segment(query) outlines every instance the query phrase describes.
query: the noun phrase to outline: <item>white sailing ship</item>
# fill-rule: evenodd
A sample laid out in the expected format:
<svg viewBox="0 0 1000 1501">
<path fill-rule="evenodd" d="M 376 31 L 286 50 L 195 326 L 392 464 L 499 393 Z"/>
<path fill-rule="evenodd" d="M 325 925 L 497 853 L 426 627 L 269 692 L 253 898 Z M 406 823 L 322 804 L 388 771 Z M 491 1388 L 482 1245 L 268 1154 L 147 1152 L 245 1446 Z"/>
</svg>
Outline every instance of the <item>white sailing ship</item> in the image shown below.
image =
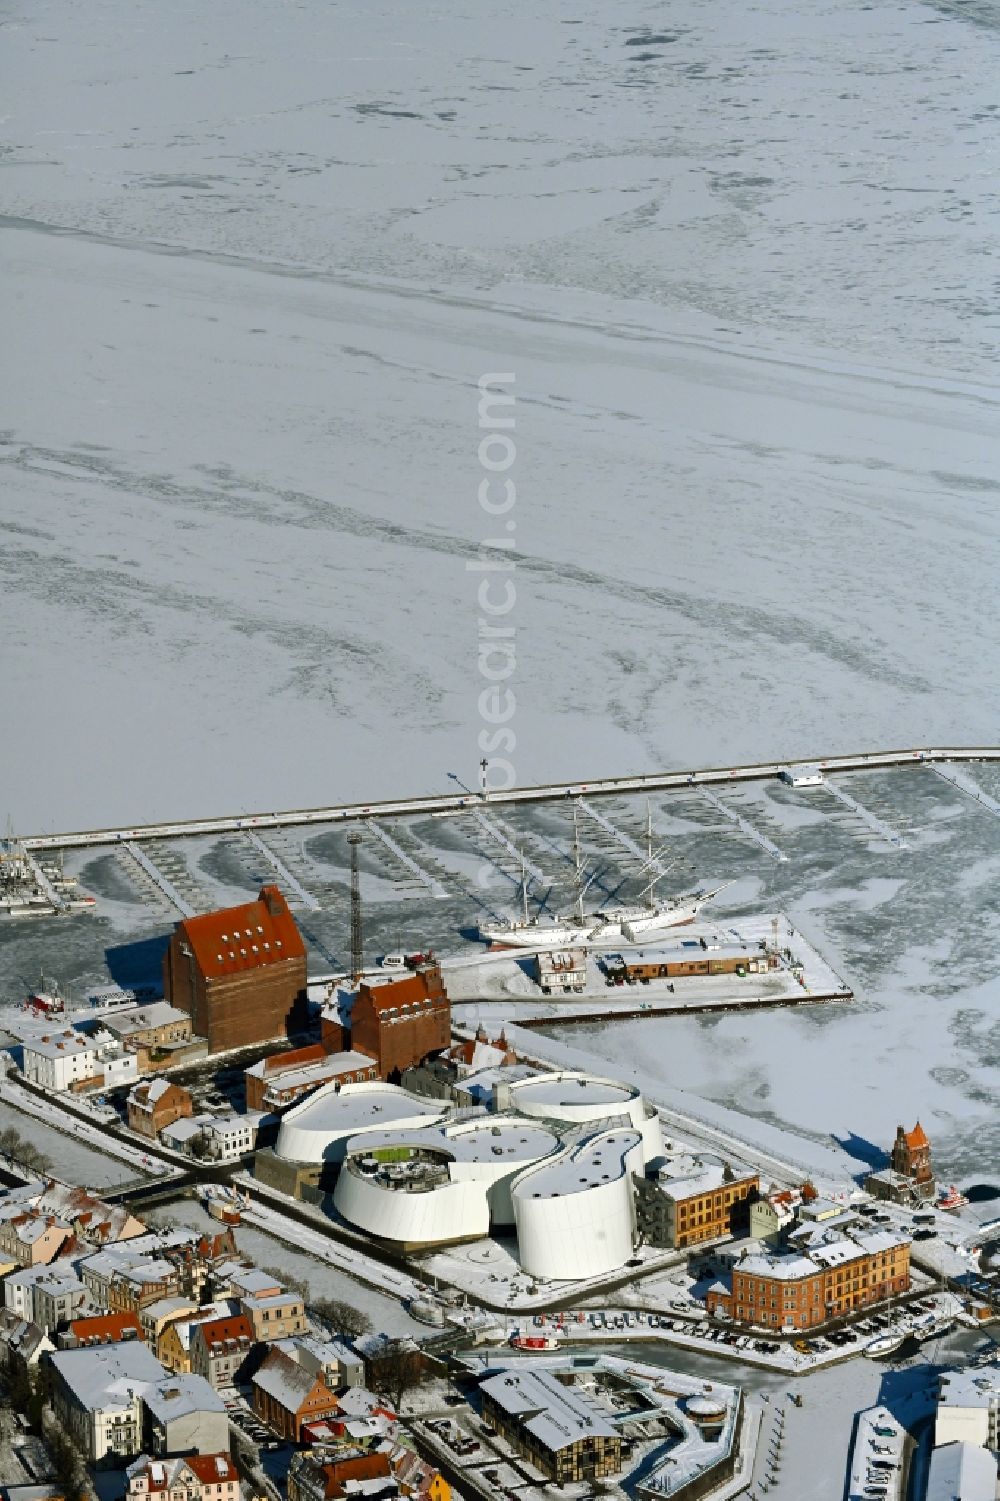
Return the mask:
<svg viewBox="0 0 1000 1501">
<path fill-rule="evenodd" d="M 528 915 L 528 885 L 522 860 L 522 914 L 518 917 L 478 925 L 478 935 L 494 949 L 519 949 L 532 950 L 585 946 L 601 947 L 640 942 L 660 932 L 695 921 L 701 908 L 724 890 L 727 883 L 714 888 L 687 891 L 665 899 L 658 896 L 656 888 L 665 873 L 652 846 L 651 812 L 647 803 L 647 857 L 643 870 L 654 871 L 638 903 L 604 907 L 586 913 L 583 899 L 597 872 L 585 883 L 579 839 L 577 812 L 574 808 L 574 857 L 577 891 L 575 912 L 568 917 L 543 911 Z"/>
</svg>

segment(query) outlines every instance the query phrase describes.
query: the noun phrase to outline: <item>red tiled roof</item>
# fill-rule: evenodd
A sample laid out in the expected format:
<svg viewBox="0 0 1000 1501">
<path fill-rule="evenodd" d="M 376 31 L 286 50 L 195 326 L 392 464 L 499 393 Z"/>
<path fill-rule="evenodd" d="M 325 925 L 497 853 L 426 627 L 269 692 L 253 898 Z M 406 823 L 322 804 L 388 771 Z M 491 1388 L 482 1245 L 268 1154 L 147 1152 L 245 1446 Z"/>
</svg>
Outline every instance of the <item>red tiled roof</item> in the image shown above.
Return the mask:
<svg viewBox="0 0 1000 1501">
<path fill-rule="evenodd" d="M 929 1147 L 929 1141 L 919 1121 L 918 1121 L 912 1131 L 904 1133 L 906 1143 L 911 1150 L 920 1149 Z"/>
<path fill-rule="evenodd" d="M 392 1472 L 388 1455 L 379 1450 L 349 1456 L 340 1460 L 335 1459 L 321 1464 L 324 1480 L 324 1494 L 327 1499 L 344 1496 L 343 1482 L 388 1478 Z"/>
<path fill-rule="evenodd" d="M 436 966 L 425 971 L 420 971 L 410 976 L 374 986 L 362 982 L 357 999 L 370 1002 L 377 1015 L 389 1009 L 429 1000 L 447 1000 L 439 971 Z"/>
<path fill-rule="evenodd" d="M 244 1314 L 207 1320 L 196 1324 L 192 1337 L 199 1334 L 206 1346 L 214 1346 L 232 1340 L 247 1340 L 254 1344 L 255 1337 L 252 1325 Z"/>
<path fill-rule="evenodd" d="M 300 1067 L 306 1064 L 323 1060 L 329 1056 L 327 1049 L 318 1043 L 293 1050 L 281 1052 L 268 1056 L 264 1061 L 264 1074 L 269 1074 Z"/>
<path fill-rule="evenodd" d="M 220 1454 L 194 1454 L 185 1456 L 185 1462 L 203 1484 L 214 1484 L 238 1480 L 238 1472 L 230 1454 L 222 1453 Z"/>
<path fill-rule="evenodd" d="M 140 1322 L 135 1312 L 122 1312 L 75 1319 L 69 1324 L 70 1332 L 80 1341 L 95 1341 L 111 1343 L 121 1341 L 127 1332 L 131 1331 L 138 1335 L 142 1335 Z"/>
<path fill-rule="evenodd" d="M 274 885 L 264 885 L 256 902 L 184 919 L 177 924 L 177 931 L 187 942 L 202 973 L 209 977 L 251 970 L 305 956 L 305 945 L 280 889 Z"/>
</svg>

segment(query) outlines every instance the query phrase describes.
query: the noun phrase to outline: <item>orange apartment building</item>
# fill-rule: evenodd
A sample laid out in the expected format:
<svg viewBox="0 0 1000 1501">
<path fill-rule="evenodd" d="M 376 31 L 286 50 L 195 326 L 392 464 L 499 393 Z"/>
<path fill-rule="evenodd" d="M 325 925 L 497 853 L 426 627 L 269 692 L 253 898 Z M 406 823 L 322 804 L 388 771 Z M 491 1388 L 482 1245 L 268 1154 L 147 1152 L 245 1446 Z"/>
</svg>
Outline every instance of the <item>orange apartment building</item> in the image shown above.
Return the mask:
<svg viewBox="0 0 1000 1501">
<path fill-rule="evenodd" d="M 804 1331 L 864 1309 L 910 1289 L 909 1242 L 895 1233 L 879 1231 L 832 1237 L 830 1243 L 813 1248 L 807 1254 L 783 1255 L 749 1254 L 734 1265 L 729 1283 L 717 1283 L 705 1296 L 709 1314 L 722 1313 L 738 1323 L 785 1331 Z"/>
<path fill-rule="evenodd" d="M 760 1179 L 757 1173 L 736 1174 L 727 1165 L 703 1166 L 686 1178 L 671 1177 L 665 1172 L 653 1180 L 636 1177 L 636 1204 L 637 1226 L 650 1245 L 684 1249 L 730 1236 L 742 1227 L 749 1213 L 749 1201 L 759 1193 Z"/>
</svg>

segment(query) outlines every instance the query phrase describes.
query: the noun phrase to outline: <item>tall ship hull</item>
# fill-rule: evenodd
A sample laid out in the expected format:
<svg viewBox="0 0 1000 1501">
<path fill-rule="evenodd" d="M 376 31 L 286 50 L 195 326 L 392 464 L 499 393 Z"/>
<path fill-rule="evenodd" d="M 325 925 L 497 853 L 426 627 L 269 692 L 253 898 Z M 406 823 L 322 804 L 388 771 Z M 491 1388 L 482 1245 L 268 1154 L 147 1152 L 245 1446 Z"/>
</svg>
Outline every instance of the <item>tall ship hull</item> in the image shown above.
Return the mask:
<svg viewBox="0 0 1000 1501">
<path fill-rule="evenodd" d="M 627 908 L 611 912 L 598 912 L 578 918 L 532 918 L 479 926 L 478 933 L 494 949 L 514 949 L 535 952 L 541 949 L 613 945 L 623 942 L 642 942 L 651 935 L 693 922 L 703 907 L 719 893 L 720 887 L 711 891 L 692 893 L 656 907 Z"/>
</svg>

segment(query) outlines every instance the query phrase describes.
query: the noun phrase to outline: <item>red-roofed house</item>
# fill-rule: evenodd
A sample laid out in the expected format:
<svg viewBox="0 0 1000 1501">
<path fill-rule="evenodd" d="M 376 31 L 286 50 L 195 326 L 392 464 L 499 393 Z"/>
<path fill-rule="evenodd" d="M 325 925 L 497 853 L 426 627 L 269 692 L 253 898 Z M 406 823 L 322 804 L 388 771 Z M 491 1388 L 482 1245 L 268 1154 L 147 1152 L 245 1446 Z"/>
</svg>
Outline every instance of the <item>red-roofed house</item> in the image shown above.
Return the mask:
<svg viewBox="0 0 1000 1501">
<path fill-rule="evenodd" d="M 279 1348 L 273 1348 L 252 1379 L 254 1410 L 264 1423 L 282 1437 L 296 1443 L 300 1441 L 303 1426 L 310 1422 L 333 1417 L 338 1411 L 338 1398 L 320 1376 L 307 1370 Z"/>
<path fill-rule="evenodd" d="M 176 1458 L 151 1459 L 144 1455 L 127 1467 L 127 1501 L 239 1501 L 240 1492 L 238 1472 L 231 1456 L 225 1452 Z"/>
<path fill-rule="evenodd" d="M 101 1344 L 116 1344 L 131 1339 L 142 1339 L 142 1330 L 138 1315 L 133 1310 L 74 1319 L 69 1323 L 67 1344 L 71 1347 L 78 1348 Z"/>
<path fill-rule="evenodd" d="M 391 1478 L 392 1472 L 388 1453 L 381 1451 L 348 1451 L 341 1457 L 324 1458 L 309 1452 L 293 1454 L 289 1469 L 287 1483 L 289 1501 L 341 1501 L 351 1492 L 350 1482 L 366 1482 Z"/>
<path fill-rule="evenodd" d="M 182 1118 L 190 1118 L 193 1113 L 192 1097 L 187 1089 L 163 1078 L 154 1078 L 133 1085 L 127 1100 L 127 1113 L 129 1127 L 149 1139 L 156 1140 L 163 1128 Z"/>
<path fill-rule="evenodd" d="M 204 1378 L 216 1389 L 230 1386 L 243 1376 L 246 1363 L 256 1341 L 252 1324 L 244 1314 L 206 1320 L 195 1324 L 191 1331 L 190 1348 L 190 1362 L 191 1372 Z"/>
<path fill-rule="evenodd" d="M 256 902 L 181 920 L 177 925 L 164 958 L 164 992 L 171 1005 L 190 1014 L 195 1033 L 207 1038 L 210 1053 L 241 1047 L 286 1035 L 305 1000 L 306 954 L 303 940 L 282 893 L 276 885 L 264 885 Z"/>
<path fill-rule="evenodd" d="M 264 1111 L 284 1109 L 295 1101 L 323 1084 L 338 1080 L 342 1083 L 362 1082 L 377 1078 L 377 1062 L 367 1055 L 357 1052 L 328 1052 L 321 1042 L 288 1052 L 273 1054 L 258 1061 L 244 1072 L 247 1111 Z"/>
<path fill-rule="evenodd" d="M 351 1011 L 350 1045 L 353 1050 L 367 1054 L 376 1060 L 380 1079 L 396 1082 L 404 1070 L 447 1048 L 451 1039 L 451 1009 L 438 964 L 428 964 L 405 978 L 378 985 L 361 984 Z"/>
</svg>

